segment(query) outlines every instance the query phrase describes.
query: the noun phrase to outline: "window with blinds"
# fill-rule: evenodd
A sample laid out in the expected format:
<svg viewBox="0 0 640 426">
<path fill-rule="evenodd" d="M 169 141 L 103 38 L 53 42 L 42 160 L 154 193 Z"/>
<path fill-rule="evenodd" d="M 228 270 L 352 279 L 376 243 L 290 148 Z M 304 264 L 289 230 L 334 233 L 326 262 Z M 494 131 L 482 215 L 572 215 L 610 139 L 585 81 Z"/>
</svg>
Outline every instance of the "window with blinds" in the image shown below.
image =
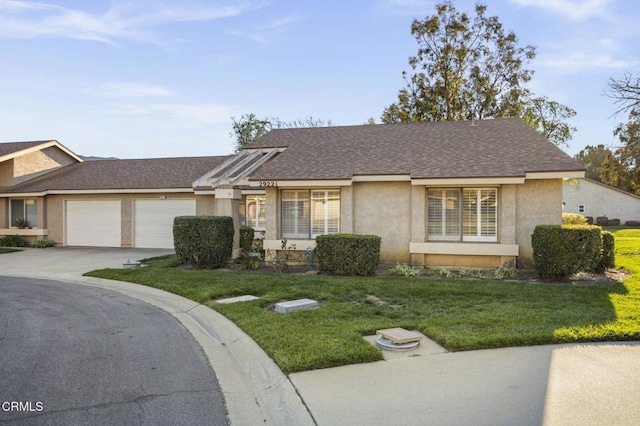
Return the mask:
<svg viewBox="0 0 640 426">
<path fill-rule="evenodd" d="M 428 240 L 461 241 L 478 241 L 497 242 L 497 226 L 498 200 L 496 188 L 465 188 L 463 189 L 428 189 L 427 216 L 427 234 Z"/>
<path fill-rule="evenodd" d="M 334 233 L 339 233 L 340 223 L 340 190 L 283 190 L 281 201 L 281 216 L 282 238 L 299 239 L 305 239 L 314 238 L 318 235 Z"/>
</svg>

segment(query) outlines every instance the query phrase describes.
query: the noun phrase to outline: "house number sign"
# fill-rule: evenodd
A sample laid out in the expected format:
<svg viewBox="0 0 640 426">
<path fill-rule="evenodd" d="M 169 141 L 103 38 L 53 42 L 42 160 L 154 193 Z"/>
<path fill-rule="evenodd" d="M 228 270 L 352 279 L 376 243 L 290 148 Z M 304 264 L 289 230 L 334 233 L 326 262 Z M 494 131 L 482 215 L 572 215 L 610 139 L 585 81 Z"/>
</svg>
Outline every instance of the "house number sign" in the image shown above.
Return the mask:
<svg viewBox="0 0 640 426">
<path fill-rule="evenodd" d="M 277 186 L 277 182 L 275 181 L 259 181 L 259 186 L 262 187 L 275 187 Z"/>
</svg>

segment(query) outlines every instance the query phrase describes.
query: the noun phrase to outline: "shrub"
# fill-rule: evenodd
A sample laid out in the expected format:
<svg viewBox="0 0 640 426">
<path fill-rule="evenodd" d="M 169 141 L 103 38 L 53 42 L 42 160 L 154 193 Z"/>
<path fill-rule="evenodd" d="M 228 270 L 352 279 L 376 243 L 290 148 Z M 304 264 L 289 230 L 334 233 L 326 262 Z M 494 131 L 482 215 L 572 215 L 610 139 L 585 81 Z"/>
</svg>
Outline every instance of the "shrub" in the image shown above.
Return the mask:
<svg viewBox="0 0 640 426">
<path fill-rule="evenodd" d="M 14 236 L 5 236 L 1 238 L 0 239 L 0 247 L 24 247 L 26 246 L 25 242 L 21 237 L 17 235 L 12 235 Z"/>
<path fill-rule="evenodd" d="M 615 268 L 615 240 L 613 234 L 607 231 L 602 231 L 602 253 L 600 261 L 596 267 L 596 271 L 601 272 L 609 268 Z"/>
<path fill-rule="evenodd" d="M 625 226 L 640 226 L 640 221 L 636 220 L 625 221 Z"/>
<path fill-rule="evenodd" d="M 31 243 L 31 247 L 34 248 L 44 248 L 53 247 L 56 243 L 52 240 L 48 239 L 44 238 L 46 239 L 39 239 Z"/>
<path fill-rule="evenodd" d="M 240 247 L 242 250 L 243 254 L 247 254 L 251 252 L 253 247 L 254 235 L 254 229 L 250 227 L 246 226 L 240 226 L 239 231 L 239 239 Z"/>
<path fill-rule="evenodd" d="M 510 279 L 515 278 L 518 276 L 518 272 L 516 268 L 510 267 L 502 267 L 494 270 L 494 276 L 496 280 Z"/>
<path fill-rule="evenodd" d="M 608 226 L 620 226 L 621 220 L 617 218 L 616 218 L 609 220 Z"/>
<path fill-rule="evenodd" d="M 609 225 L 609 221 L 608 217 L 604 216 L 601 216 L 596 218 L 596 224 L 599 226 L 607 226 Z"/>
<path fill-rule="evenodd" d="M 585 225 L 539 225 L 535 228 L 532 238 L 534 265 L 536 271 L 541 278 L 559 278 L 569 276 L 580 271 L 592 271 L 596 270 L 602 256 L 602 239 L 600 227 Z"/>
<path fill-rule="evenodd" d="M 224 265 L 224 260 L 231 257 L 233 248 L 234 229 L 232 218 L 223 216 L 182 216 L 174 218 L 173 231 L 176 254 L 180 262 L 190 264 L 198 268 L 206 267 L 211 268 L 218 268 Z"/>
<path fill-rule="evenodd" d="M 291 260 L 293 256 L 293 252 L 296 248 L 296 244 L 290 244 L 289 246 L 287 239 L 283 239 L 281 242 L 281 250 L 276 250 L 268 249 L 266 257 L 268 259 L 268 263 L 273 267 L 276 272 L 281 273 L 286 273 L 288 270 L 288 265 Z"/>
<path fill-rule="evenodd" d="M 577 213 L 562 213 L 563 224 L 568 225 L 582 225 L 587 223 L 587 219 L 584 215 Z"/>
<path fill-rule="evenodd" d="M 418 276 L 420 272 L 420 268 L 415 267 L 405 264 L 396 263 L 396 266 L 389 270 L 395 275 L 400 276 L 410 277 L 414 277 Z"/>
<path fill-rule="evenodd" d="M 339 275 L 364 275 L 369 276 L 375 274 L 375 270 L 379 263 L 381 239 L 379 236 L 371 235 L 341 234 L 329 234 L 316 237 L 316 247 L 315 251 L 320 271 L 330 274 Z"/>
<path fill-rule="evenodd" d="M 594 218 L 590 216 L 586 216 L 587 224 L 589 225 L 593 225 L 594 223 Z"/>
</svg>

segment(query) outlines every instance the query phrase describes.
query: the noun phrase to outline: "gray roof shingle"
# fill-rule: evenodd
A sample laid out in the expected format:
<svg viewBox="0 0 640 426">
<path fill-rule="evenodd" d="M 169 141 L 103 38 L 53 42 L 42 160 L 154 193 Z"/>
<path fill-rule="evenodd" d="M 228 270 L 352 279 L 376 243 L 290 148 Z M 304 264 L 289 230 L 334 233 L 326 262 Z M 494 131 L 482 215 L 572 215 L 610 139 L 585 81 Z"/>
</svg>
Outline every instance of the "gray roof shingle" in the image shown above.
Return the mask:
<svg viewBox="0 0 640 426">
<path fill-rule="evenodd" d="M 45 140 L 41 141 L 17 142 L 10 142 L 0 143 L 0 156 L 2 156 L 16 152 L 46 143 L 51 142 L 50 140 Z"/>
<path fill-rule="evenodd" d="M 190 157 L 146 159 L 102 160 L 77 163 L 64 167 L 40 177 L 13 187 L 4 192 L 21 193 L 42 192 L 50 190 L 107 190 L 192 188 L 191 187 L 193 181 L 222 163 L 229 156 L 212 156 L 210 157 Z"/>
<path fill-rule="evenodd" d="M 251 180 L 323 180 L 348 179 L 360 175 L 409 175 L 413 178 L 517 177 L 521 177 L 530 172 L 560 172 L 584 170 L 583 166 L 519 119 L 495 119 L 482 121 L 426 122 L 422 123 L 309 128 L 278 129 L 273 130 L 246 148 L 288 147 L 280 155 L 252 174 Z"/>
</svg>

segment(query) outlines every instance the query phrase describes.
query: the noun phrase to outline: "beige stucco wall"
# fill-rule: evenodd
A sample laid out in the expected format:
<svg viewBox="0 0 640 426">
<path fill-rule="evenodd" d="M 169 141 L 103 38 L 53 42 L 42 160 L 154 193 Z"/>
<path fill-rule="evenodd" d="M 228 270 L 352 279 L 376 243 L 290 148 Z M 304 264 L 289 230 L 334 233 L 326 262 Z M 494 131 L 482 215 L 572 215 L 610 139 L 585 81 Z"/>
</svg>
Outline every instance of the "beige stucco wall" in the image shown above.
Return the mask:
<svg viewBox="0 0 640 426">
<path fill-rule="evenodd" d="M 411 231 L 411 198 L 412 190 L 410 182 L 359 182 L 353 184 L 353 232 L 359 234 L 372 234 L 380 236 L 382 240 L 381 251 L 381 263 L 410 262 L 409 246 Z"/>
<path fill-rule="evenodd" d="M 9 159 L 0 163 L 0 187 L 7 187 L 12 186 L 14 182 L 13 179 L 13 159 Z"/>
<path fill-rule="evenodd" d="M 26 154 L 13 159 L 13 184 L 17 184 L 36 177 L 60 167 L 74 163 L 76 160 L 56 147 L 49 147 L 44 149 Z"/>
<path fill-rule="evenodd" d="M 562 224 L 562 179 L 546 179 L 544 180 L 527 180 L 524 185 L 517 185 L 516 202 L 517 232 L 517 240 L 520 247 L 518 262 L 518 267 L 533 267 L 533 251 L 531 243 L 531 237 L 536 226 L 542 224 Z"/>
<path fill-rule="evenodd" d="M 532 263 L 531 235 L 537 224 L 561 224 L 562 202 L 562 179 L 547 180 L 528 180 L 523 184 L 499 185 L 498 241 L 494 243 L 472 243 L 460 242 L 458 246 L 443 242 L 441 251 L 439 243 L 427 241 L 426 219 L 427 191 L 426 186 L 412 185 L 408 182 L 355 182 L 349 187 L 341 187 L 341 233 L 375 234 L 382 238 L 381 263 L 390 264 L 397 262 L 430 266 L 475 267 L 493 268 L 504 266 L 513 266 L 516 262 L 521 267 L 529 267 Z M 280 246 L 280 221 L 279 217 L 280 191 L 276 188 L 266 188 L 267 217 L 265 246 L 277 250 Z M 296 241 L 298 249 L 313 245 L 313 241 Z"/>
<path fill-rule="evenodd" d="M 585 179 L 572 179 L 564 182 L 563 189 L 564 212 L 569 213 L 579 213 L 578 208 L 579 205 L 584 205 L 585 209 L 583 215 L 592 217 L 595 219 L 600 216 L 605 216 L 611 219 L 620 219 L 621 223 L 631 220 L 640 220 L 640 197 Z"/>
<path fill-rule="evenodd" d="M 157 199 L 161 196 L 165 196 L 167 200 L 178 199 L 196 199 L 196 214 L 211 214 L 209 208 L 214 197 L 210 194 L 211 201 L 204 199 L 208 196 L 201 196 L 195 197 L 193 193 L 159 193 L 155 194 L 98 194 L 76 195 L 50 195 L 46 197 L 46 220 L 48 231 L 48 238 L 52 240 L 58 245 L 64 245 L 64 205 L 65 201 L 70 200 L 87 201 L 92 200 L 98 201 L 105 200 L 121 200 L 121 247 L 131 247 L 133 243 L 133 215 L 134 201 L 140 199 Z"/>
</svg>

